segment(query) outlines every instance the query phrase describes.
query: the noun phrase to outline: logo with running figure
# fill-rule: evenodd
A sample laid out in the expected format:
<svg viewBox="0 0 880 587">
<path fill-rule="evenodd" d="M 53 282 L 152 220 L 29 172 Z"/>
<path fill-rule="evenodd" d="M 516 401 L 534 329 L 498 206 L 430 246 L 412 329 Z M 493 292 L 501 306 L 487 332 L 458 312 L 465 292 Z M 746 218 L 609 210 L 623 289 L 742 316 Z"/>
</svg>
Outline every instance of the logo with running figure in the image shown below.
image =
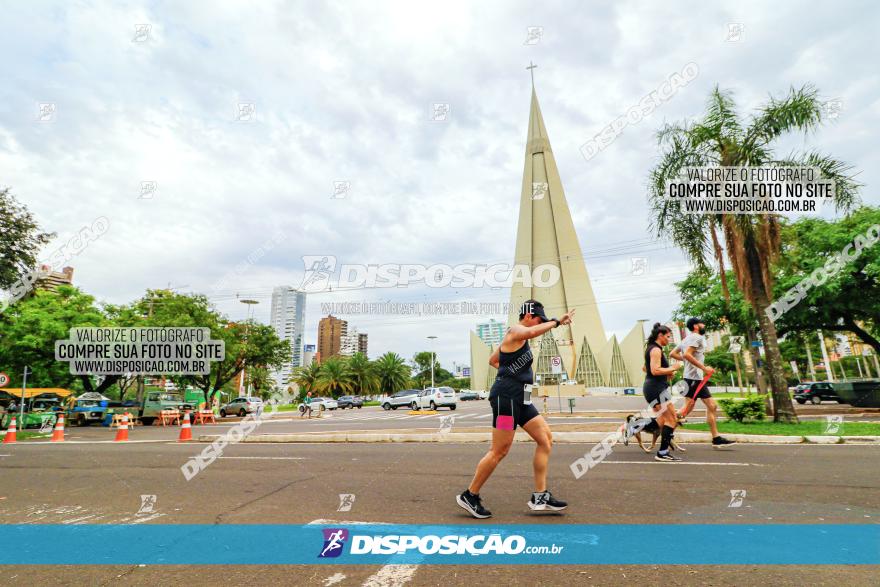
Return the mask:
<svg viewBox="0 0 880 587">
<path fill-rule="evenodd" d="M 319 558 L 334 558 L 342 555 L 344 544 L 349 536 L 349 530 L 340 528 L 328 528 L 322 530 L 324 536 L 323 547 L 319 554 Z"/>
</svg>

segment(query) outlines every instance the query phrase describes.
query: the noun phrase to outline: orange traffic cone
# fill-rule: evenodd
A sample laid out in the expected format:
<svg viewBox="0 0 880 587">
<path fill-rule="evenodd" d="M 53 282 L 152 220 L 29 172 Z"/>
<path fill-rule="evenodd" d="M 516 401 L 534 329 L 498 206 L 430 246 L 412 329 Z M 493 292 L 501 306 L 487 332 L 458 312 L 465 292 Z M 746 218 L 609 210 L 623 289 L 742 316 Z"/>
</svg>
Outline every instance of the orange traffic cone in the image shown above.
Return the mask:
<svg viewBox="0 0 880 587">
<path fill-rule="evenodd" d="M 51 438 L 51 442 L 64 442 L 64 414 L 59 414 L 58 419 L 54 428 L 53 433 Z"/>
<path fill-rule="evenodd" d="M 115 442 L 128 441 L 128 419 L 127 415 L 124 415 L 122 420 L 118 427 L 117 432 L 115 439 Z"/>
<path fill-rule="evenodd" d="M 186 412 L 184 416 L 183 422 L 181 426 L 180 436 L 179 437 L 178 442 L 183 442 L 192 440 L 192 433 L 190 421 L 189 416 L 189 412 Z"/>
<path fill-rule="evenodd" d="M 3 444 L 13 443 L 17 443 L 16 436 L 17 429 L 16 426 L 16 418 L 13 416 L 11 419 L 8 429 L 3 441 Z"/>
</svg>

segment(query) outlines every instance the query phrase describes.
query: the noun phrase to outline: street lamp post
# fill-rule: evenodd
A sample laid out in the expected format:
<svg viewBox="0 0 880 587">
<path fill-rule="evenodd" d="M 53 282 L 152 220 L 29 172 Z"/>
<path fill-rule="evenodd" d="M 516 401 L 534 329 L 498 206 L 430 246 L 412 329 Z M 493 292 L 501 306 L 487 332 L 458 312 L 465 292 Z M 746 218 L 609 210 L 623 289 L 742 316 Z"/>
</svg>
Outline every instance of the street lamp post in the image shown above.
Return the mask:
<svg viewBox="0 0 880 587">
<path fill-rule="evenodd" d="M 431 372 L 431 387 L 434 388 L 435 384 L 434 377 L 434 373 L 435 353 L 434 349 L 433 340 L 437 339 L 437 336 L 431 335 L 426 338 L 432 341 L 432 349 Z"/>
<path fill-rule="evenodd" d="M 19 427 L 22 431 L 26 428 L 23 424 L 24 408 L 28 373 L 32 373 L 27 366 L 25 366 L 23 374 L 22 391 L 21 395 L 19 423 Z"/>
<path fill-rule="evenodd" d="M 245 348 L 247 348 L 250 323 L 252 316 L 252 310 L 253 306 L 259 303 L 257 300 L 249 299 L 241 299 L 240 302 L 247 305 L 248 309 L 245 336 Z M 247 366 L 245 360 L 243 360 L 243 367 L 239 385 L 239 398 L 243 395 L 243 390 L 245 395 L 249 395 L 247 388 L 246 389 L 244 383 L 246 376 L 246 370 Z M 248 385 L 251 383 L 248 379 Z"/>
</svg>

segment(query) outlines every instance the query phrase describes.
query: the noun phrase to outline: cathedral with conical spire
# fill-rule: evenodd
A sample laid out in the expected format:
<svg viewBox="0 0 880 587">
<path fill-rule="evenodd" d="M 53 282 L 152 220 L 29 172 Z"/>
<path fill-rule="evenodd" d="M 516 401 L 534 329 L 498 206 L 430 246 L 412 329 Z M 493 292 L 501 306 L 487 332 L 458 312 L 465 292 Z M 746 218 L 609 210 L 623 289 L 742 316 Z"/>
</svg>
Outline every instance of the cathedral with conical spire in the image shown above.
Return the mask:
<svg viewBox="0 0 880 587">
<path fill-rule="evenodd" d="M 564 192 L 533 82 L 514 261 L 516 266 L 528 266 L 531 272 L 540 265 L 555 265 L 559 270 L 559 279 L 546 286 L 516 282 L 511 288 L 509 324 L 517 323 L 519 310 L 523 301 L 533 298 L 543 303 L 548 316 L 560 315 L 571 309 L 576 309 L 575 320 L 569 325 L 561 326 L 532 341 L 532 347 L 535 358 L 533 368 L 542 385 L 555 385 L 563 376 L 554 373 L 551 364 L 552 357 L 561 357 L 564 379 L 579 384 L 574 387 L 566 386 L 566 391 L 580 394 L 584 388 L 640 386 L 643 380 L 642 363 L 644 336 L 641 324 L 637 322 L 621 343 L 615 336 L 607 338 Z M 494 349 L 471 332 L 471 389 L 490 389 L 496 372 L 487 362 Z"/>
</svg>

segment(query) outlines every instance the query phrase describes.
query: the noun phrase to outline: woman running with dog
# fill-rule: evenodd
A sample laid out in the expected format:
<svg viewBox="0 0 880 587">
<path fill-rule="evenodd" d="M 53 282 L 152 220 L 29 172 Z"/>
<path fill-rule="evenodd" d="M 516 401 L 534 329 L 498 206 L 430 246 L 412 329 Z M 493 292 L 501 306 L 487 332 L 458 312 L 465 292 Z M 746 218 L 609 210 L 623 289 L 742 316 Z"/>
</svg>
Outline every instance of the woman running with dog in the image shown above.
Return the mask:
<svg viewBox="0 0 880 587">
<path fill-rule="evenodd" d="M 667 462 L 681 461 L 682 459 L 671 454 L 670 446 L 677 421 L 676 411 L 669 392 L 669 379 L 678 370 L 682 368 L 682 363 L 670 367 L 667 359 L 663 351 L 664 347 L 670 343 L 671 329 L 659 323 L 655 323 L 648 338 L 645 354 L 645 368 L 646 376 L 643 388 L 643 395 L 656 414 L 657 423 L 661 426 L 661 443 L 660 448 L 655 456 L 655 460 Z"/>
<path fill-rule="evenodd" d="M 567 503 L 557 499 L 547 490 L 546 481 L 548 464 L 552 443 L 552 435 L 548 424 L 531 402 L 531 388 L 534 380 L 532 368 L 533 356 L 528 341 L 542 335 L 552 329 L 571 322 L 574 310 L 569 311 L 559 319 L 547 318 L 542 304 L 535 300 L 527 300 L 521 307 L 518 323 L 509 328 L 499 347 L 490 357 L 489 363 L 498 370 L 497 375 L 489 396 L 493 417 L 492 443 L 489 450 L 479 463 L 472 481 L 468 488 L 456 498 L 457 504 L 476 518 L 489 518 L 493 514 L 481 504 L 480 490 L 500 462 L 507 454 L 513 442 L 516 427 L 521 426 L 537 444 L 533 461 L 535 489 L 527 505 L 534 511 L 559 511 L 567 508 Z"/>
</svg>

